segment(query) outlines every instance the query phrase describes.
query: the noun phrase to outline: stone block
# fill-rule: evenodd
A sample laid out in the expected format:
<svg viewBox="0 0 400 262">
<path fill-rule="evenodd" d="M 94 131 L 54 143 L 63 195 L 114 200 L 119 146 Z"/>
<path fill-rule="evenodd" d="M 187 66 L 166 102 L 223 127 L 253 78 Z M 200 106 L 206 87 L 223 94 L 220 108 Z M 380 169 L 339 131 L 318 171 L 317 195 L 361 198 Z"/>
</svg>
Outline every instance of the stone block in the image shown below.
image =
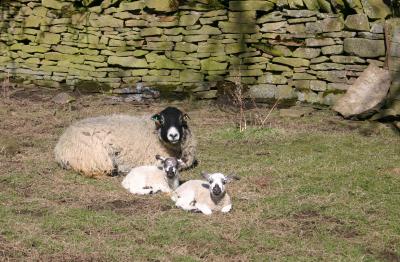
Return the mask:
<svg viewBox="0 0 400 262">
<path fill-rule="evenodd" d="M 287 84 L 287 78 L 281 75 L 275 74 L 273 74 L 268 72 L 258 78 L 258 83 L 275 84 L 281 84 L 279 85 Z"/>
<path fill-rule="evenodd" d="M 296 89 L 301 90 L 309 89 L 310 87 L 310 81 L 312 80 L 292 80 L 289 84 L 296 88 Z"/>
<path fill-rule="evenodd" d="M 145 50 L 158 50 L 160 51 L 173 50 L 174 46 L 174 43 L 172 42 L 148 42 L 147 45 L 143 46 L 142 48 Z"/>
<path fill-rule="evenodd" d="M 391 13 L 390 8 L 381 0 L 361 0 L 364 12 L 369 18 L 374 19 L 383 19 L 390 15 Z"/>
<path fill-rule="evenodd" d="M 149 22 L 144 20 L 138 20 L 135 19 L 131 20 L 127 20 L 125 21 L 125 25 L 128 27 L 144 27 L 149 25 Z"/>
<path fill-rule="evenodd" d="M 246 50 L 246 46 L 244 44 L 240 43 L 233 43 L 231 44 L 226 44 L 225 46 L 225 50 L 226 54 L 233 54 L 243 52 Z"/>
<path fill-rule="evenodd" d="M 262 27 L 260 28 L 260 32 L 274 32 L 281 31 L 287 27 L 287 22 L 285 21 L 279 21 L 281 22 L 276 22 L 264 23 Z"/>
<path fill-rule="evenodd" d="M 181 71 L 179 76 L 180 82 L 184 82 L 182 83 L 188 82 L 192 83 L 193 82 L 199 82 L 203 81 L 204 77 L 205 76 L 201 73 L 191 70 L 184 70 L 182 71 Z"/>
<path fill-rule="evenodd" d="M 297 97 L 295 90 L 289 85 L 278 85 L 277 87 L 276 98 L 279 99 L 293 99 Z"/>
<path fill-rule="evenodd" d="M 187 14 L 189 15 L 184 15 L 180 16 L 179 21 L 179 26 L 190 26 L 196 24 L 200 17 L 200 14 Z"/>
<path fill-rule="evenodd" d="M 29 28 L 38 28 L 40 26 L 41 22 L 41 18 L 37 16 L 33 15 L 31 15 L 25 19 L 24 23 L 24 27 Z"/>
<path fill-rule="evenodd" d="M 347 64 L 364 63 L 366 62 L 365 59 L 359 58 L 361 57 L 353 56 L 339 56 L 335 55 L 330 57 L 331 61 L 335 63 Z"/>
<path fill-rule="evenodd" d="M 90 26 L 100 28 L 105 27 L 122 28 L 124 25 L 124 21 L 120 19 L 114 18 L 113 16 L 109 15 L 103 15 L 93 18 L 92 17 L 89 21 Z"/>
<path fill-rule="evenodd" d="M 49 51 L 49 48 L 44 46 L 39 46 L 27 45 L 23 45 L 21 48 L 22 51 L 28 53 L 45 53 Z"/>
<path fill-rule="evenodd" d="M 314 47 L 325 46 L 334 45 L 335 43 L 335 41 L 331 38 L 310 38 L 305 40 L 307 48 L 308 47 Z"/>
<path fill-rule="evenodd" d="M 156 11 L 165 12 L 173 12 L 178 10 L 179 5 L 179 1 L 177 0 L 161 0 L 163 1 L 157 0 L 144 0 L 145 6 Z"/>
<path fill-rule="evenodd" d="M 371 58 L 383 56 L 385 55 L 385 47 L 384 40 L 373 40 L 357 38 L 346 38 L 348 39 L 344 39 L 344 52 L 365 58 Z"/>
<path fill-rule="evenodd" d="M 139 59 L 132 57 L 123 57 L 113 56 L 109 56 L 108 59 L 107 63 L 110 65 L 116 65 L 124 67 L 133 68 L 146 68 L 148 67 L 148 63 L 143 59 Z"/>
<path fill-rule="evenodd" d="M 333 32 L 342 31 L 344 27 L 344 23 L 342 18 L 326 18 L 317 22 L 320 24 L 320 28 L 321 28 L 323 32 Z"/>
<path fill-rule="evenodd" d="M 224 52 L 224 45 L 215 43 L 202 42 L 204 43 L 199 43 L 197 52 L 202 53 L 217 53 Z"/>
<path fill-rule="evenodd" d="M 347 16 L 345 21 L 345 25 L 346 29 L 357 31 L 369 31 L 370 29 L 368 18 L 365 14 L 356 14 Z"/>
<path fill-rule="evenodd" d="M 266 84 L 260 84 L 256 85 L 253 85 L 249 87 L 248 94 L 249 97 L 257 99 L 271 99 L 276 97 L 277 91 L 277 87 L 276 85 Z"/>
<path fill-rule="evenodd" d="M 325 55 L 333 55 L 331 54 L 337 55 L 343 53 L 343 45 L 334 45 L 330 46 L 325 46 L 321 48 L 322 54 Z"/>
<path fill-rule="evenodd" d="M 79 52 L 80 50 L 78 48 L 65 45 L 56 45 L 58 46 L 53 46 L 52 49 L 57 52 L 67 54 L 75 54 Z"/>
<path fill-rule="evenodd" d="M 274 8 L 274 4 L 272 2 L 266 1 L 229 1 L 229 9 L 233 11 L 243 11 L 258 10 L 266 12 L 271 10 Z"/>
<path fill-rule="evenodd" d="M 228 65 L 228 63 L 226 63 L 218 62 L 210 58 L 206 59 L 204 59 L 200 61 L 201 65 L 201 70 L 204 71 L 213 71 L 226 70 Z"/>
<path fill-rule="evenodd" d="M 200 29 L 188 30 L 183 32 L 183 34 L 188 35 L 221 35 L 221 31 L 218 28 L 207 25 L 203 25 Z"/>
<path fill-rule="evenodd" d="M 292 78 L 295 80 L 315 80 L 316 78 L 315 76 L 307 73 L 301 72 L 297 72 L 295 73 L 294 73 Z"/>
<path fill-rule="evenodd" d="M 241 24 L 229 22 L 227 22 L 222 21 L 218 23 L 218 27 L 220 28 L 222 32 L 227 33 L 239 34 L 243 33 L 244 34 L 248 34 L 257 33 L 258 31 L 258 26 L 255 24 L 244 24 L 246 23 Z"/>
<path fill-rule="evenodd" d="M 182 64 L 178 62 L 172 60 L 163 55 L 158 55 L 154 53 L 150 53 L 145 56 L 148 63 L 149 61 L 151 68 L 162 69 L 185 69 L 185 66 Z"/>
<path fill-rule="evenodd" d="M 119 10 L 120 12 L 127 11 L 131 11 L 140 10 L 144 8 L 145 7 L 145 3 L 142 1 L 136 1 L 132 2 L 122 2 L 119 6 Z"/>
<path fill-rule="evenodd" d="M 342 64 L 332 63 L 321 63 L 317 64 L 314 64 L 309 67 L 313 70 L 344 70 L 345 68 L 346 67 Z"/>
<path fill-rule="evenodd" d="M 292 67 L 300 67 L 304 66 L 307 67 L 310 65 L 310 61 L 306 59 L 300 58 L 296 58 L 280 57 L 276 57 L 274 58 L 273 58 L 272 62 L 281 64 L 288 65 Z"/>
<path fill-rule="evenodd" d="M 196 52 L 198 50 L 198 46 L 194 44 L 190 43 L 182 42 L 177 42 L 175 46 L 175 50 L 180 51 L 182 51 L 188 53 Z"/>
<path fill-rule="evenodd" d="M 307 48 L 299 47 L 292 53 L 293 57 L 304 58 L 308 59 L 312 59 L 317 57 L 320 55 L 321 51 L 320 49 L 316 48 Z"/>
<path fill-rule="evenodd" d="M 43 33 L 37 35 L 36 40 L 36 42 L 44 44 L 48 44 L 52 45 L 53 44 L 57 44 L 60 42 L 61 38 L 60 34 L 56 34 L 47 32 L 43 32 Z"/>
<path fill-rule="evenodd" d="M 163 33 L 163 29 L 155 27 L 156 28 L 150 27 L 152 28 L 144 28 L 140 31 L 140 35 L 142 36 L 146 36 L 161 35 Z"/>
<path fill-rule="evenodd" d="M 310 89 L 314 91 L 326 91 L 327 87 L 327 83 L 325 81 L 317 80 L 311 80 L 310 83 Z"/>
<path fill-rule="evenodd" d="M 292 72 L 292 69 L 289 67 L 281 65 L 270 63 L 267 66 L 267 71 L 273 71 L 284 72 L 282 71 L 288 72 Z"/>
<path fill-rule="evenodd" d="M 72 7 L 72 3 L 65 2 L 56 0 L 42 0 L 42 6 L 52 9 L 62 10 L 63 9 L 70 7 Z"/>
<path fill-rule="evenodd" d="M 286 19 L 283 17 L 283 13 L 279 11 L 274 11 L 272 12 L 267 14 L 262 16 L 263 17 L 258 18 L 256 22 L 259 24 L 262 24 L 272 22 L 278 22 L 283 21 Z"/>
<path fill-rule="evenodd" d="M 316 16 L 317 14 L 317 12 L 316 11 L 306 10 L 285 10 L 286 14 L 286 16 L 291 17 L 299 18 L 306 17 Z"/>
</svg>

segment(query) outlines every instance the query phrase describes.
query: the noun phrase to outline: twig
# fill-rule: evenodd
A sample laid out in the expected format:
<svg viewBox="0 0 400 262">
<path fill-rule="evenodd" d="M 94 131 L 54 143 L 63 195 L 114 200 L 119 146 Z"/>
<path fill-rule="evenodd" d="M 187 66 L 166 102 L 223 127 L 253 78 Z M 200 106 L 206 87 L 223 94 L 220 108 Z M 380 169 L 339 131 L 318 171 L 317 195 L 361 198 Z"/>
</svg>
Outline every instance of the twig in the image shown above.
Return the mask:
<svg viewBox="0 0 400 262">
<path fill-rule="evenodd" d="M 277 105 L 280 99 L 277 99 L 273 106 L 270 110 L 267 115 L 264 119 L 264 120 L 261 121 L 261 126 L 264 126 L 264 124 L 269 117 L 270 115 Z"/>
</svg>

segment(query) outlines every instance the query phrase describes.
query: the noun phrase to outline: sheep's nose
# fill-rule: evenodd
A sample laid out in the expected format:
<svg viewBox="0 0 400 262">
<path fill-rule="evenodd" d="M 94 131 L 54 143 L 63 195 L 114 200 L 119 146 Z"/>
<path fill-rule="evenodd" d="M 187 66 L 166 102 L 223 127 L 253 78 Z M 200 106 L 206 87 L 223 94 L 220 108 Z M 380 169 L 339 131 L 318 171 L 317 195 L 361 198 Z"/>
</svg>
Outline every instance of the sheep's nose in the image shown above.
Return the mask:
<svg viewBox="0 0 400 262">
<path fill-rule="evenodd" d="M 170 137 L 173 139 L 177 138 L 178 134 L 174 133 L 176 134 L 170 134 Z"/>
</svg>

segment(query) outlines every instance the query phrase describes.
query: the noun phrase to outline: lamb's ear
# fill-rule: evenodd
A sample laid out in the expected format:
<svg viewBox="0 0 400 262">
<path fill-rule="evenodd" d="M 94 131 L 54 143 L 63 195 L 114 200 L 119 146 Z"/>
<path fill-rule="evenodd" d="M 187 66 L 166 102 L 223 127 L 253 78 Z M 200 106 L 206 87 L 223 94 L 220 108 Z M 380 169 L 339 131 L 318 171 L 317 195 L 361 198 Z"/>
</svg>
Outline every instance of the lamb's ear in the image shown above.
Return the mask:
<svg viewBox="0 0 400 262">
<path fill-rule="evenodd" d="M 181 159 L 177 159 L 178 165 L 179 166 L 184 166 L 185 164 L 183 160 Z"/>
<path fill-rule="evenodd" d="M 240 180 L 240 177 L 235 174 L 231 174 L 226 177 L 228 183 L 233 181 L 234 180 Z"/>
<path fill-rule="evenodd" d="M 161 156 L 162 155 L 158 155 L 158 153 L 155 157 L 156 159 L 161 161 L 164 162 L 166 158 Z"/>
<path fill-rule="evenodd" d="M 202 170 L 201 175 L 202 177 L 208 181 L 209 180 L 210 174 L 207 173 L 203 171 Z"/>
</svg>

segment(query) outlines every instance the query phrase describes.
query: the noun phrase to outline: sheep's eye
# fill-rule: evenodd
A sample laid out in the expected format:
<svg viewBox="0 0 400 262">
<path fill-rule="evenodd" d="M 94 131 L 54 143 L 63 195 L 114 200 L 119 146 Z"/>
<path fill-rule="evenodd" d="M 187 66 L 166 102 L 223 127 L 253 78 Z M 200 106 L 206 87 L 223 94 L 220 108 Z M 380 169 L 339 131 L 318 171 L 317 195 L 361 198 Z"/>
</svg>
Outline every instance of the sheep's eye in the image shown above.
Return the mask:
<svg viewBox="0 0 400 262">
<path fill-rule="evenodd" d="M 223 182 L 222 183 L 225 185 L 227 182 L 227 180 L 225 179 L 221 181 Z"/>
<path fill-rule="evenodd" d="M 211 185 L 213 182 L 213 180 L 210 179 L 209 182 Z"/>
<path fill-rule="evenodd" d="M 164 117 L 162 115 L 159 121 L 161 125 L 164 125 L 165 123 Z"/>
</svg>

